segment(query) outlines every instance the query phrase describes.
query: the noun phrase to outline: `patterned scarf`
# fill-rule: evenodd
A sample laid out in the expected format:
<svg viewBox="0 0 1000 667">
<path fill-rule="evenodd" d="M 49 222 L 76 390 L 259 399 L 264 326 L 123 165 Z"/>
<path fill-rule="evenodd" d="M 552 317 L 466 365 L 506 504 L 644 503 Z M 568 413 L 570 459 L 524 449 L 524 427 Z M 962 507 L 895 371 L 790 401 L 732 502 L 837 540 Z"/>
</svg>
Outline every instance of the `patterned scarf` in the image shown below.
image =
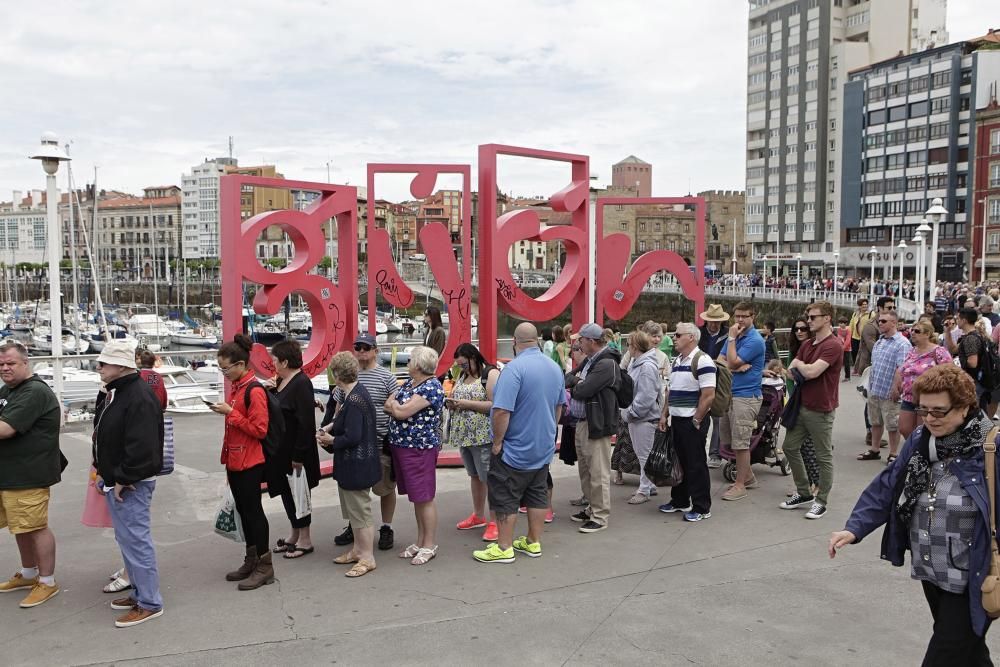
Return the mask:
<svg viewBox="0 0 1000 667">
<path fill-rule="evenodd" d="M 949 459 L 957 456 L 972 457 L 980 450 L 993 427 L 993 423 L 981 409 L 972 413 L 961 427 L 953 433 L 935 440 L 937 460 Z M 927 450 L 919 443 L 909 461 L 905 475 L 902 492 L 896 507 L 896 512 L 902 526 L 909 526 L 919 496 L 928 490 L 930 481 L 930 465 Z"/>
</svg>

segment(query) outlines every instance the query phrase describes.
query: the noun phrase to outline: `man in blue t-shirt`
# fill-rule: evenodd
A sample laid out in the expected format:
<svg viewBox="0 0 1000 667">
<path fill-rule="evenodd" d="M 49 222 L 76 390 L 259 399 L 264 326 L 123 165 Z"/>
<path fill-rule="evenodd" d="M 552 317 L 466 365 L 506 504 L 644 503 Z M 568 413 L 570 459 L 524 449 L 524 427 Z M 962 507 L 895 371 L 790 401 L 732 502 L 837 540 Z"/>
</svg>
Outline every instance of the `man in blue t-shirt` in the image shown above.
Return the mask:
<svg viewBox="0 0 1000 667">
<path fill-rule="evenodd" d="M 559 368 L 538 348 L 538 332 L 531 323 L 521 323 L 514 331 L 514 359 L 505 366 L 495 386 L 492 411 L 493 443 L 488 479 L 488 494 L 490 509 L 495 512 L 498 529 L 498 542 L 489 544 L 484 550 L 472 552 L 479 562 L 512 563 L 515 550 L 533 558 L 541 555 L 540 539 L 549 505 L 547 480 L 549 463 L 554 455 L 556 430 L 565 400 L 564 378 Z M 529 528 L 527 535 L 513 539 L 518 510 L 522 506 L 527 508 Z"/>
<path fill-rule="evenodd" d="M 720 418 L 720 448 L 727 445 L 736 455 L 737 479 L 722 496 L 722 500 L 735 501 L 748 497 L 747 488 L 757 488 L 758 483 L 751 470 L 750 457 L 750 442 L 762 401 L 761 383 L 765 362 L 765 341 L 754 325 L 755 312 L 753 303 L 743 301 L 734 306 L 734 324 L 730 327 L 728 337 L 717 360 L 719 364 L 728 367 L 732 374 L 732 402 L 729 412 Z"/>
</svg>

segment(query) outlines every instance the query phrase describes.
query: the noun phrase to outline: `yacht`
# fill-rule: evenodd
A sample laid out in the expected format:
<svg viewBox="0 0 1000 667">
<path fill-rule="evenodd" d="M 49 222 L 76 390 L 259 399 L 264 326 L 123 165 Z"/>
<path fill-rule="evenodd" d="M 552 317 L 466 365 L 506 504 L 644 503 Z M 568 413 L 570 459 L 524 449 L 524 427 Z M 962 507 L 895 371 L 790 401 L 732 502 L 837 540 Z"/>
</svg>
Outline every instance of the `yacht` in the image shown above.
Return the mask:
<svg viewBox="0 0 1000 667">
<path fill-rule="evenodd" d="M 212 333 L 203 328 L 193 329 L 189 327 L 182 327 L 171 332 L 170 337 L 171 342 L 177 345 L 214 348 L 218 343 L 218 337 Z"/>
<path fill-rule="evenodd" d="M 208 413 L 209 409 L 205 401 L 214 403 L 220 400 L 219 389 L 212 387 L 210 382 L 206 382 L 200 378 L 195 376 L 191 369 L 179 366 L 172 366 L 164 365 L 153 369 L 162 376 L 168 399 L 167 412 L 190 414 Z"/>
<path fill-rule="evenodd" d="M 130 333 L 138 339 L 148 344 L 151 343 L 163 345 L 170 341 L 170 337 L 171 329 L 165 321 L 157 315 L 152 313 L 142 313 L 133 315 L 127 322 Z"/>
</svg>

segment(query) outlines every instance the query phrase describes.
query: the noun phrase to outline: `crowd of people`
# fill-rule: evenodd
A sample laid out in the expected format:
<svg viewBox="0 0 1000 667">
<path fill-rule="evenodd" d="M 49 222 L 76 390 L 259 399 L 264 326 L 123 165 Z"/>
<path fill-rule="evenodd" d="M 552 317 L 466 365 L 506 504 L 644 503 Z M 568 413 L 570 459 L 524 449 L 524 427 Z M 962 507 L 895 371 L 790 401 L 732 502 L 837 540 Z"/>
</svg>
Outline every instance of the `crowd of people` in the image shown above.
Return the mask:
<svg viewBox="0 0 1000 667">
<path fill-rule="evenodd" d="M 863 495 L 845 528 L 831 536 L 830 555 L 887 523 L 882 556 L 899 566 L 907 548 L 936 620 L 928 657 L 959 650 L 981 658 L 987 624 L 978 593 L 992 539 L 983 471 L 983 443 L 989 440 L 1000 391 L 985 375 L 1000 335 L 1000 317 L 993 313 L 994 296 L 959 291 L 929 302 L 915 323 L 900 323 L 893 296 L 881 295 L 872 310 L 863 295 L 851 317 L 836 318 L 830 302 L 814 301 L 790 324 L 789 357 L 781 360 L 772 321 L 760 324 L 754 302 L 737 302 L 731 316 L 717 303 L 699 314 L 704 325 L 645 322 L 623 338 L 595 323 L 553 328 L 540 337 L 535 325 L 522 322 L 513 333 L 513 356 L 502 369 L 490 363 L 471 342 L 457 346 L 448 391 L 438 374 L 439 352 L 428 345 L 413 348 L 402 383 L 378 363 L 376 339 L 364 332 L 329 362 L 332 393 L 326 406 L 316 405 L 297 341 L 281 341 L 270 350 L 274 376 L 260 379 L 250 364 L 252 341 L 240 334 L 222 345 L 216 357 L 229 386 L 226 399 L 210 407 L 225 420 L 221 459 L 246 545 L 242 563 L 223 577 L 247 592 L 275 581 L 275 558 L 292 561 L 313 554 L 312 520 L 301 499 L 320 483 L 320 448 L 332 454 L 342 516 L 347 524 L 334 543 L 348 548 L 333 559 L 353 579 L 377 570 L 376 554 L 395 548 L 393 521 L 398 495 L 410 499 L 417 529 L 397 555 L 419 567 L 438 555 L 437 458 L 444 439 L 457 444 L 469 481 L 470 514 L 454 528 L 482 531 L 485 547 L 470 554 L 481 563 L 513 563 L 518 555 L 541 557 L 545 525 L 554 519 L 550 465 L 556 456 L 578 467 L 581 495 L 570 500 L 580 534 L 608 530 L 613 512 L 611 485 L 625 483 L 624 474 L 638 474 L 638 485 L 627 504 L 642 505 L 660 493 L 646 466 L 659 433 L 669 433 L 673 459 L 683 472 L 657 509 L 694 524 L 712 518 L 711 470 L 730 460 L 736 473 L 720 500 L 736 504 L 762 486 L 751 468 L 765 384 L 789 387 L 782 414 L 783 448 L 796 488 L 779 506 L 815 521 L 826 516 L 834 478 L 833 427 L 842 383 L 862 374 L 867 444 L 858 461 L 882 460 L 881 447 L 888 446 L 887 465 Z M 115 625 L 127 628 L 160 616 L 164 610 L 151 531 L 151 506 L 158 476 L 164 473 L 164 393 L 148 354 L 112 340 L 97 359 L 103 385 L 94 422 L 92 458 L 96 490 L 102 491 L 124 565 L 109 592 L 132 591 L 110 605 L 124 612 Z M 31 372 L 26 349 L 9 342 L 0 348 L 0 523 L 16 536 L 22 566 L 0 589 L 27 592 L 20 607 L 32 608 L 55 596 L 55 540 L 46 520 L 50 487 L 59 482 L 66 463 L 59 450 L 60 409 L 47 385 Z M 274 543 L 261 489 L 281 499 L 289 524 Z M 429 312 L 428 341 L 438 344 L 440 320 Z M 527 530 L 518 535 L 518 515 L 526 514 Z M 379 498 L 380 522 L 374 521 L 373 496 Z"/>
</svg>

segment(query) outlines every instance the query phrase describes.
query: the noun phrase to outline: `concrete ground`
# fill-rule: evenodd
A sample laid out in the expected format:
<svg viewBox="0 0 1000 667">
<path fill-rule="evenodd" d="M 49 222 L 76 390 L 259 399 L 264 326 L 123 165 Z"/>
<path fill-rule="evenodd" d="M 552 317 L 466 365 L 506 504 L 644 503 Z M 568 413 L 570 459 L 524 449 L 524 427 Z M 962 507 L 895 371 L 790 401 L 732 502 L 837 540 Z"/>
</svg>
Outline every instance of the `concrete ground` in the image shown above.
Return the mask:
<svg viewBox="0 0 1000 667">
<path fill-rule="evenodd" d="M 465 471 L 439 470 L 439 556 L 423 568 L 395 556 L 415 535 L 412 507 L 401 498 L 394 523 L 398 550 L 378 553 L 378 570 L 356 581 L 343 577 L 346 567 L 332 564 L 333 538 L 343 528 L 334 482 L 324 481 L 314 495 L 316 553 L 297 561 L 276 560 L 277 584 L 242 593 L 222 576 L 242 560 L 242 546 L 214 535 L 211 524 L 224 478 L 218 459 L 222 429 L 216 415 L 180 417 L 176 420 L 177 471 L 159 482 L 154 501 L 154 524 L 165 603 L 165 616 L 132 629 L 116 629 L 102 586 L 121 562 L 110 530 L 89 529 L 79 523 L 89 458 L 89 429 L 75 426 L 62 439 L 70 463 L 62 483 L 53 489 L 52 526 L 57 536 L 60 595 L 34 610 L 18 609 L 20 594 L 1 596 L 0 622 L 3 662 L 12 665 L 78 665 L 141 662 L 146 665 L 291 664 L 471 664 L 477 661 L 522 664 L 918 665 L 932 625 L 918 584 L 910 580 L 908 568 L 893 568 L 877 559 L 878 535 L 830 560 L 825 554 L 829 532 L 841 527 L 860 491 L 883 464 L 853 460 L 863 445 L 862 403 L 852 384 L 841 384 L 841 406 L 835 424 L 837 478 L 828 515 L 815 522 L 776 507 L 793 485 L 775 468 L 756 467 L 762 487 L 736 504 L 718 500 L 725 483 L 715 470 L 713 518 L 693 525 L 657 512 L 657 502 L 627 506 L 633 485 L 612 486 L 613 508 L 609 530 L 584 536 L 570 520 L 569 499 L 580 495 L 576 469 L 554 462 L 556 521 L 545 529 L 542 558 L 520 557 L 513 565 L 479 564 L 470 553 L 482 545 L 479 531 L 458 532 L 453 526 L 471 510 Z M 288 525 L 279 501 L 267 500 L 273 540 L 284 535 Z M 12 538 L 1 537 L 0 570 L 14 571 L 18 561 Z M 995 636 L 989 642 L 995 654 L 1000 644 Z"/>
</svg>

